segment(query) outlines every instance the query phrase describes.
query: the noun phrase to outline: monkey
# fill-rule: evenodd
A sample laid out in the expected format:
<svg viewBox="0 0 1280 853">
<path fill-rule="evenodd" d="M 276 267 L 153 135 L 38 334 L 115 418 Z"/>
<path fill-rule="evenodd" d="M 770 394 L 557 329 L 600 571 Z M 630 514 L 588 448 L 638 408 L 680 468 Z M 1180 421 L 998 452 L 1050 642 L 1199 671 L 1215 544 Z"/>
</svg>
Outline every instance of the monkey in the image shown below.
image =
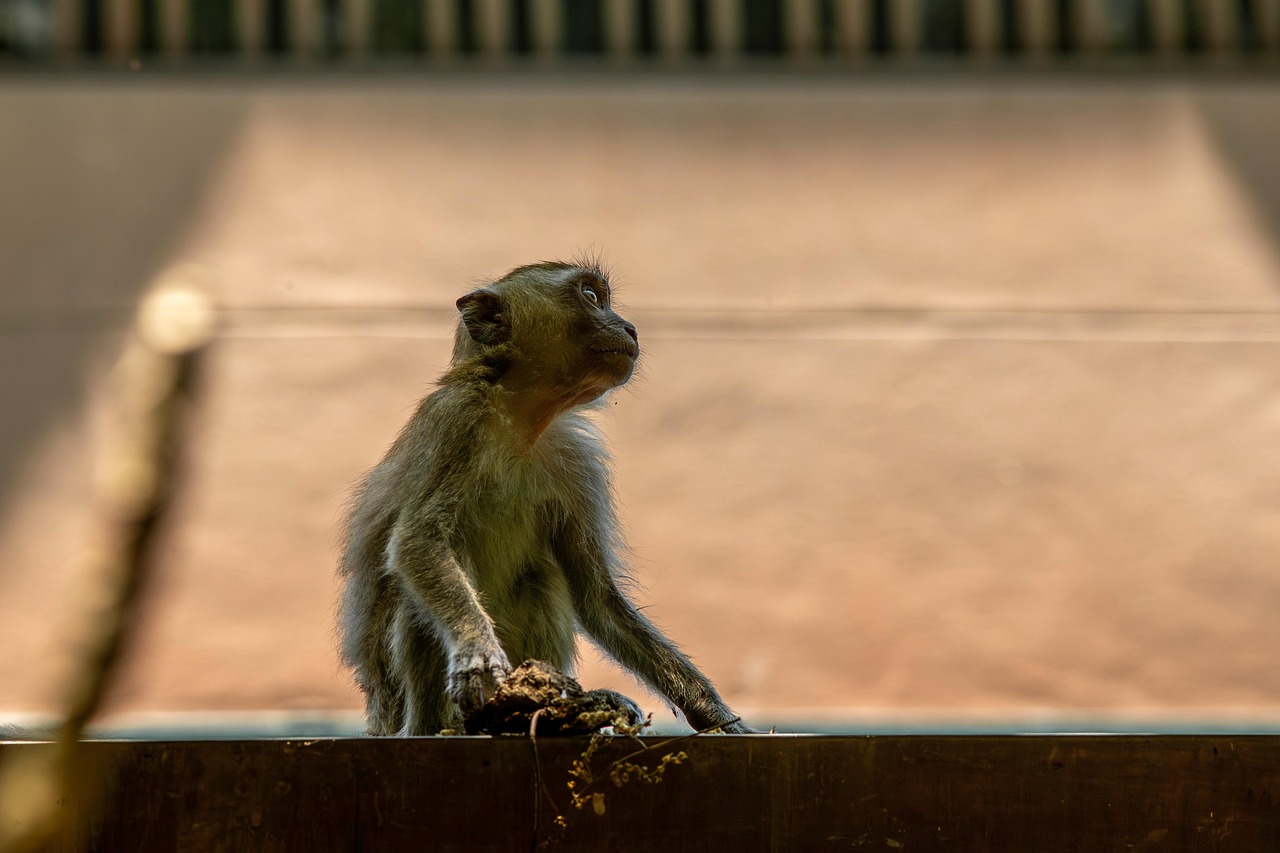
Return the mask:
<svg viewBox="0 0 1280 853">
<path fill-rule="evenodd" d="M 640 354 L 637 329 L 614 311 L 608 274 L 597 261 L 548 261 L 521 266 L 459 298 L 451 362 L 380 461 L 355 489 L 346 519 L 339 573 L 343 586 L 339 608 L 340 651 L 365 698 L 367 732 L 372 735 L 427 735 L 452 727 L 490 698 L 515 663 L 537 658 L 572 673 L 577 630 L 678 708 L 697 731 L 717 726 L 726 733 L 752 732 L 721 699 L 712 683 L 631 601 L 612 489 L 611 465 L 600 431 L 585 413 L 632 377 Z M 640 709 L 625 699 L 635 723 Z"/>
</svg>

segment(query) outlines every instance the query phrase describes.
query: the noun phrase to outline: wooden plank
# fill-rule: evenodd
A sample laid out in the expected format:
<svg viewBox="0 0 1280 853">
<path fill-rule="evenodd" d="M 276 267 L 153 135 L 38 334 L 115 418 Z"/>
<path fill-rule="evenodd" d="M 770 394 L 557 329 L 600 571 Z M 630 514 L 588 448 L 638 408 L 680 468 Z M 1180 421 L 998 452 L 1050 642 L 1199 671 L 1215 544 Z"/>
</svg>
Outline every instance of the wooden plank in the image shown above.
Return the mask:
<svg viewBox="0 0 1280 853">
<path fill-rule="evenodd" d="M 864 57 L 870 52 L 870 21 L 871 7 L 870 0 L 835 0 L 835 20 L 837 45 L 840 52 L 848 57 Z"/>
<path fill-rule="evenodd" d="M 1042 736 L 772 736 L 702 737 L 670 743 L 658 737 L 644 740 L 655 752 L 631 760 L 653 768 L 661 755 L 683 751 L 687 758 L 667 769 L 661 783 L 597 784 L 602 812 L 569 807 L 569 767 L 586 750 L 586 739 L 460 738 L 214 741 L 210 742 L 94 742 L 85 746 L 106 767 L 104 807 L 91 816 L 74 795 L 61 807 L 77 833 L 92 835 L 92 849 L 138 851 L 383 851 L 532 849 L 536 841 L 550 840 L 568 850 L 693 850 L 942 849 L 960 851 L 1031 850 L 1047 853 L 1157 848 L 1183 851 L 1280 850 L 1280 736 Z M 635 751 L 634 741 L 619 739 L 608 742 L 590 761 L 597 776 L 607 776 L 610 762 Z M 0 744 L 0 761 L 6 762 L 48 745 Z M 563 831 L 552 823 L 558 813 L 567 819 Z M 52 850 L 74 850 L 71 839 Z"/>
</svg>

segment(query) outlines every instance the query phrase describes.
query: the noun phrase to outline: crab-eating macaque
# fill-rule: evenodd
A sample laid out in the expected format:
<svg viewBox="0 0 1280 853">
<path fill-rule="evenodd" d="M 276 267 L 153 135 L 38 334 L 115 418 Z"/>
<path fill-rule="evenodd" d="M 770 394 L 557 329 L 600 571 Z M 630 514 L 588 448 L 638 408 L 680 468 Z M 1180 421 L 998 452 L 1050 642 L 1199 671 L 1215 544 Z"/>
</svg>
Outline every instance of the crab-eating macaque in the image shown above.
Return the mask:
<svg viewBox="0 0 1280 853">
<path fill-rule="evenodd" d="M 340 573 L 345 584 L 340 611 L 342 653 L 365 696 L 368 732 L 379 735 L 425 735 L 453 726 L 490 697 L 514 664 L 539 658 L 567 672 L 573 667 L 577 629 L 681 710 L 695 730 L 719 725 L 728 733 L 750 732 L 721 699 L 711 683 L 628 599 L 607 456 L 601 436 L 583 411 L 631 377 L 639 355 L 637 329 L 613 311 L 608 277 L 598 264 L 546 262 L 521 267 L 457 300 L 460 313 L 450 366 L 418 408 L 386 455 L 359 486 L 348 515 Z"/>
</svg>

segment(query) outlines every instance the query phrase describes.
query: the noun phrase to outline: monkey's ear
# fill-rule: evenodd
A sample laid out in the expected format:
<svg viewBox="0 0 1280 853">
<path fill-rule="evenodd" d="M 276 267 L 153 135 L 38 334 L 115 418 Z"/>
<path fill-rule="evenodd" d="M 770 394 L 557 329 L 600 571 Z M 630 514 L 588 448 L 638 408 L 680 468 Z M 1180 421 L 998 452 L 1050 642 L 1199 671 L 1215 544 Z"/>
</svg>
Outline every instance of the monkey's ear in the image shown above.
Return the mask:
<svg viewBox="0 0 1280 853">
<path fill-rule="evenodd" d="M 477 342 L 486 345 L 498 345 L 510 339 L 510 323 L 499 295 L 490 290 L 480 289 L 467 294 L 459 298 L 456 303 L 469 334 Z"/>
</svg>

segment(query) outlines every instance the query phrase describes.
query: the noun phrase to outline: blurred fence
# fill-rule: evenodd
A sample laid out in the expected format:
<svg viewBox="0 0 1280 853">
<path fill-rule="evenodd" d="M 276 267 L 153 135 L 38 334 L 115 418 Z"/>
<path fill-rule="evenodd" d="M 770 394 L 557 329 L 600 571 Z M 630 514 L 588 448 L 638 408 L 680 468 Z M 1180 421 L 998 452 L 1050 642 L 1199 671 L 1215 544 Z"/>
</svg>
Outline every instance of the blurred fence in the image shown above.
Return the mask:
<svg viewBox="0 0 1280 853">
<path fill-rule="evenodd" d="M 0 0 L 0 55 L 35 61 L 92 57 L 121 61 L 137 57 L 258 59 L 265 58 L 362 60 L 373 57 L 419 57 L 427 60 L 588 57 L 615 60 L 649 57 L 662 60 L 764 58 L 792 59 L 927 56 L 1000 56 L 1023 57 L 1122 55 L 1162 57 L 1280 55 L 1280 0 Z"/>
</svg>

